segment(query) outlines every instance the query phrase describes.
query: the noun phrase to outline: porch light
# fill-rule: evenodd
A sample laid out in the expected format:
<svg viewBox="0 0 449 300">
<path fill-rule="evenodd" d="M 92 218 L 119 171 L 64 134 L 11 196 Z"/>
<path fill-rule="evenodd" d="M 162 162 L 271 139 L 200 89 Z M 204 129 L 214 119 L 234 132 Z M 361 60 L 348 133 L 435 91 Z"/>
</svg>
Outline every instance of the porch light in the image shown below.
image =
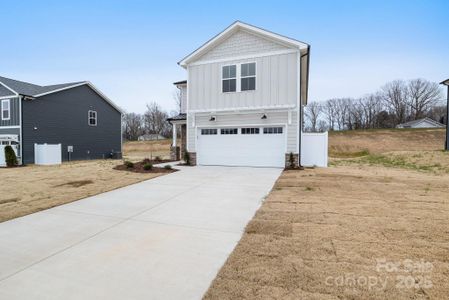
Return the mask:
<svg viewBox="0 0 449 300">
<path fill-rule="evenodd" d="M 213 122 L 216 121 L 216 117 L 215 116 L 211 116 L 209 120 L 209 121 Z"/>
<path fill-rule="evenodd" d="M 263 114 L 261 118 L 262 119 L 264 120 L 267 119 L 267 115 L 265 114 Z"/>
</svg>

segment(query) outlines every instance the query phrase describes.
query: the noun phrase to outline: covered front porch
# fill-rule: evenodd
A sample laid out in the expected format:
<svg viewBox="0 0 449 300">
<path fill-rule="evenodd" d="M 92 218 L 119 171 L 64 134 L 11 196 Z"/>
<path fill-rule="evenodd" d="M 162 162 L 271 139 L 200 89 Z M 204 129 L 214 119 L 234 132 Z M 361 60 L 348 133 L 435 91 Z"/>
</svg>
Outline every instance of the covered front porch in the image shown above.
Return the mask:
<svg viewBox="0 0 449 300">
<path fill-rule="evenodd" d="M 186 113 L 182 113 L 174 117 L 167 119 L 172 126 L 172 144 L 170 150 L 170 158 L 173 160 L 178 160 L 183 159 L 186 149 Z M 177 142 L 178 132 L 180 133 L 180 146 Z"/>
</svg>

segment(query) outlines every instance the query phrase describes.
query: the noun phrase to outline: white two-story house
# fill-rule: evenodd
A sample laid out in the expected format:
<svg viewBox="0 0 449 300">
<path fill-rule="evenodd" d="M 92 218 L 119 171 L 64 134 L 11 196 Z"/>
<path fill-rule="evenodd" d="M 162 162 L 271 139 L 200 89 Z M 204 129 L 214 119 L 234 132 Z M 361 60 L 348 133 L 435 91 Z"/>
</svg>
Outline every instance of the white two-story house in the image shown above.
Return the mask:
<svg viewBox="0 0 449 300">
<path fill-rule="evenodd" d="M 178 126 L 182 133 L 181 145 L 177 145 L 174 138 L 173 155 L 180 150 L 189 152 L 192 164 L 207 165 L 274 167 L 283 167 L 289 163 L 292 154 L 297 165 L 300 155 L 302 106 L 307 103 L 310 46 L 306 43 L 237 21 L 180 61 L 179 65 L 187 70 L 187 80 L 174 83 L 181 90 L 182 100 L 180 115 L 169 120 L 174 126 L 174 137 Z"/>
</svg>

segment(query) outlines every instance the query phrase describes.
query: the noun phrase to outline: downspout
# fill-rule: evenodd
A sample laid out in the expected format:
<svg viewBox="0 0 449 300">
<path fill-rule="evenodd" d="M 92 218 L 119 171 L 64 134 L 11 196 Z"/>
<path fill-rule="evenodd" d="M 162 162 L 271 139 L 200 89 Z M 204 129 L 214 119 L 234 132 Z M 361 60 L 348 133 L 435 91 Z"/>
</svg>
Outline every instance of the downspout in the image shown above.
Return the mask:
<svg viewBox="0 0 449 300">
<path fill-rule="evenodd" d="M 301 168 L 301 145 L 302 141 L 303 125 L 303 107 L 302 102 L 303 104 L 302 92 L 300 88 L 300 96 L 299 111 L 299 115 L 298 117 L 300 122 L 299 127 L 299 149 L 298 153 L 299 159 L 298 163 Z M 307 48 L 307 53 L 303 55 L 300 56 L 300 67 L 301 69 L 302 57 L 307 56 L 307 68 L 306 79 L 305 94 L 307 98 L 308 93 L 309 77 L 310 55 L 310 45 L 308 45 Z M 301 87 L 302 77 L 302 73 L 300 68 L 300 79 L 299 83 Z"/>
<path fill-rule="evenodd" d="M 447 87 L 447 105 L 446 122 L 446 137 L 445 150 L 448 151 L 449 149 L 449 84 Z"/>
<path fill-rule="evenodd" d="M 24 153 L 23 134 L 23 103 L 22 105 L 23 98 L 20 94 L 18 98 L 19 100 L 19 123 L 20 127 L 19 131 L 20 139 L 20 151 L 21 161 L 21 165 L 24 165 Z"/>
</svg>

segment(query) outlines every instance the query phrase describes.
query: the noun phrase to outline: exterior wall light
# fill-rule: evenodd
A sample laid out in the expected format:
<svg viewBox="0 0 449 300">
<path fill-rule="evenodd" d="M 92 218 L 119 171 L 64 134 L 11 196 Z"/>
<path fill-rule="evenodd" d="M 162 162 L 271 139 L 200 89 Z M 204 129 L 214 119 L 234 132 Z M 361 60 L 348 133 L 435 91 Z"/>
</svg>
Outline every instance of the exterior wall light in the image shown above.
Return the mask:
<svg viewBox="0 0 449 300">
<path fill-rule="evenodd" d="M 216 117 L 215 116 L 211 116 L 209 120 L 209 121 L 213 122 L 216 121 Z"/>
<path fill-rule="evenodd" d="M 261 118 L 262 119 L 264 120 L 267 119 L 267 115 L 265 114 L 263 114 Z"/>
</svg>

